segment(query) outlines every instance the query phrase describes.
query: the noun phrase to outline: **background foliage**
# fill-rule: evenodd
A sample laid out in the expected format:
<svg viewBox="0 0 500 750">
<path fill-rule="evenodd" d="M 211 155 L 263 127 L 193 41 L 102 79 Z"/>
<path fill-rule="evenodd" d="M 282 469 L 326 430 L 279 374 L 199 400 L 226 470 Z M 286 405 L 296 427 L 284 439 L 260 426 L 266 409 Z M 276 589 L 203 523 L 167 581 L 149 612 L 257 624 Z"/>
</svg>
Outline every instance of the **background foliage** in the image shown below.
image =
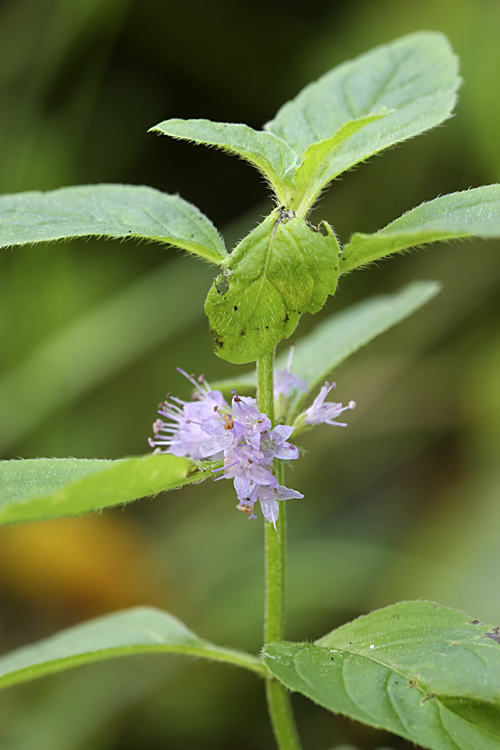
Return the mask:
<svg viewBox="0 0 500 750">
<path fill-rule="evenodd" d="M 191 200 L 223 230 L 229 247 L 256 224 L 269 208 L 265 185 L 247 164 L 219 153 L 145 133 L 162 119 L 206 117 L 261 126 L 300 88 L 337 63 L 405 33 L 426 28 L 446 32 L 461 60 L 464 79 L 456 119 L 348 173 L 325 194 L 315 217 L 330 221 L 345 241 L 353 231 L 372 232 L 415 205 L 442 194 L 500 180 L 499 5 L 492 0 L 445 0 L 410 5 L 393 0 L 280 4 L 243 0 L 181 3 L 128 0 L 4 0 L 0 7 L 0 191 L 7 192 L 98 182 L 148 184 Z M 301 439 L 306 456 L 294 470 L 293 484 L 307 499 L 290 503 L 289 638 L 314 639 L 363 611 L 419 596 L 465 610 L 486 623 L 500 620 L 496 558 L 500 530 L 499 415 L 500 260 L 498 242 L 440 245 L 343 278 L 337 296 L 325 306 L 324 315 L 369 295 L 394 291 L 413 278 L 441 280 L 444 291 L 425 308 L 337 370 L 337 398 L 359 402 L 346 430 L 319 429 Z M 215 272 L 202 263 L 155 245 L 90 241 L 0 253 L 0 449 L 2 458 L 52 456 L 111 458 L 145 453 L 157 402 L 170 391 L 188 396 L 176 365 L 216 380 L 238 370 L 214 357 L 201 304 Z M 219 484 L 194 487 L 98 516 L 8 527 L 0 531 L 0 645 L 4 651 L 87 617 L 140 603 L 166 607 L 206 639 L 255 650 L 261 646 L 262 528 L 233 511 L 232 489 Z M 90 667 L 5 691 L 0 697 L 0 741 L 4 750 L 135 750 L 141 748 L 273 748 L 261 687 L 251 675 L 225 667 L 159 657 Z M 407 747 L 403 741 L 335 717 L 297 696 L 295 700 L 305 745 L 312 750 L 348 743 L 367 750 L 380 746 Z M 305 315 L 297 334 L 306 331 L 313 321 Z"/>
</svg>

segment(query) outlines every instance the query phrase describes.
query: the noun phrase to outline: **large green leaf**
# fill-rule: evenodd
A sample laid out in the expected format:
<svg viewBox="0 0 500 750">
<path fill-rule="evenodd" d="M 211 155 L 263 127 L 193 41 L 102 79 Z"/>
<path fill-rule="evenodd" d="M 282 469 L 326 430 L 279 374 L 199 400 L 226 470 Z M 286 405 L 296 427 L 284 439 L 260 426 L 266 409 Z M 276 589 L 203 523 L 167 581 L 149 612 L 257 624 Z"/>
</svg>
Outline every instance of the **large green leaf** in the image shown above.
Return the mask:
<svg viewBox="0 0 500 750">
<path fill-rule="evenodd" d="M 129 655 L 161 653 L 174 653 L 205 658 L 244 667 L 265 678 L 267 670 L 258 658 L 246 653 L 216 646 L 198 637 L 176 618 L 166 612 L 151 607 L 139 607 L 97 618 L 62 631 L 55 635 L 28 646 L 17 649 L 0 657 L 0 687 L 6 687 L 17 683 L 29 681 L 45 675 L 81 665 Z"/>
<path fill-rule="evenodd" d="M 307 312 L 315 313 L 322 307 L 328 295 L 334 293 L 336 288 L 339 247 L 331 228 L 324 222 L 325 235 L 313 229 L 304 221 L 281 209 L 276 209 L 249 235 L 237 246 L 223 265 L 224 276 L 217 279 L 209 293 L 205 308 L 214 338 L 216 353 L 222 358 L 235 363 L 251 362 L 266 354 L 282 339 L 292 334 L 302 313 Z M 220 288 L 223 281 L 227 281 L 227 289 Z"/>
<path fill-rule="evenodd" d="M 389 114 L 388 110 L 347 122 L 335 133 L 330 137 L 312 144 L 305 151 L 302 162 L 295 172 L 294 179 L 296 189 L 290 204 L 290 208 L 296 211 L 298 216 L 305 216 L 318 195 L 323 189 L 337 174 L 337 167 L 336 156 L 337 152 L 342 145 L 363 127 Z"/>
<path fill-rule="evenodd" d="M 470 237 L 492 238 L 500 236 L 500 184 L 494 184 L 443 196 L 415 208 L 376 233 L 371 235 L 358 233 L 353 235 L 349 244 L 345 246 L 340 262 L 340 272 L 344 273 L 360 266 L 394 253 L 431 242 Z"/>
<path fill-rule="evenodd" d="M 166 454 L 116 460 L 84 459 L 36 459 L 0 461 L 0 524 L 23 521 L 29 521 L 77 515 L 124 503 L 200 481 L 211 476 L 210 468 L 199 470 L 191 460 Z"/>
<path fill-rule="evenodd" d="M 394 111 L 386 117 L 367 125 L 343 144 L 336 152 L 330 166 L 332 172 L 337 174 L 389 146 L 414 136 L 440 123 L 449 116 L 455 104 L 459 81 L 457 60 L 445 36 L 437 32 L 418 32 L 376 48 L 351 61 L 345 62 L 303 89 L 296 98 L 283 106 L 275 118 L 264 127 L 284 140 L 301 155 L 313 143 L 330 137 L 347 122 L 376 112 L 383 107 Z"/>
<path fill-rule="evenodd" d="M 279 200 L 288 205 L 289 197 L 294 188 L 292 178 L 300 158 L 295 150 L 280 138 L 269 132 L 257 131 L 246 125 L 235 123 L 219 123 L 204 119 L 170 119 L 157 124 L 151 131 L 198 143 L 220 147 L 224 150 L 237 155 L 248 161 L 263 173 L 276 190 Z"/>
<path fill-rule="evenodd" d="M 297 340 L 293 359 L 292 372 L 306 380 L 310 391 L 325 379 L 333 369 L 359 349 L 410 315 L 431 299 L 438 293 L 440 286 L 436 281 L 414 281 L 393 294 L 373 297 L 356 304 L 328 317 L 305 336 Z M 255 387 L 255 373 L 248 373 L 237 378 L 212 384 L 214 388 L 222 388 L 228 390 L 235 388 Z M 276 369 L 285 369 L 288 354 L 284 353 L 276 359 Z M 295 409 L 306 396 L 300 396 L 295 405 Z"/>
<path fill-rule="evenodd" d="M 371 613 L 337 629 L 315 643 L 273 643 L 264 648 L 263 659 L 270 671 L 290 689 L 300 692 L 326 708 L 347 715 L 364 723 L 391 731 L 431 750 L 500 750 L 500 637 L 498 628 L 471 619 L 464 613 L 424 601 L 400 603 Z"/>
<path fill-rule="evenodd" d="M 31 192 L 0 196 L 0 247 L 5 247 L 79 237 L 94 236 L 118 238 L 138 237 L 174 245 L 200 256 L 218 265 L 227 255 L 221 237 L 209 219 L 194 206 L 178 196 L 166 194 L 152 188 L 143 186 L 103 184 L 63 188 L 45 193 Z"/>
</svg>

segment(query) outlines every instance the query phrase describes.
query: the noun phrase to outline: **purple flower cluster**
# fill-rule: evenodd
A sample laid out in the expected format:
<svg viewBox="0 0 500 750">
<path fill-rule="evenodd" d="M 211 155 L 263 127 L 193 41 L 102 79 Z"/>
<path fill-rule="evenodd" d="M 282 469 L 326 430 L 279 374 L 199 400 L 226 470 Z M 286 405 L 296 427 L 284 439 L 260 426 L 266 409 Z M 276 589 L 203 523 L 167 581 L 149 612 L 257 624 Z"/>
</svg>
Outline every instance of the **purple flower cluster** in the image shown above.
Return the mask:
<svg viewBox="0 0 500 750">
<path fill-rule="evenodd" d="M 249 397 L 240 397 L 234 390 L 231 405 L 227 403 L 220 391 L 212 390 L 203 375 L 196 380 L 178 367 L 179 372 L 189 380 L 196 390 L 192 401 L 187 402 L 170 395 L 158 408 L 159 414 L 168 420 L 158 419 L 153 425 L 154 437 L 148 440 L 155 453 L 167 453 L 196 460 L 210 458 L 215 461 L 223 460 L 223 468 L 213 470 L 223 474 L 216 479 L 232 479 L 239 503 L 237 508 L 254 519 L 253 506 L 258 499 L 265 518 L 275 526 L 279 511 L 278 501 L 304 497 L 301 493 L 280 485 L 272 470 L 274 458 L 289 461 L 299 457 L 298 447 L 287 442 L 295 428 L 323 423 L 340 426 L 348 426 L 336 420 L 343 411 L 355 409 L 355 401 L 350 401 L 347 406 L 334 402 L 326 402 L 326 398 L 335 385 L 326 382 L 311 406 L 296 418 L 294 426 L 279 424 L 273 428 L 267 414 L 259 412 L 256 400 Z M 286 415 L 290 399 L 308 391 L 307 381 L 290 373 L 292 349 L 286 370 L 276 371 L 274 392 L 277 414 Z"/>
<path fill-rule="evenodd" d="M 275 525 L 279 512 L 278 501 L 304 497 L 301 493 L 280 485 L 271 470 L 274 458 L 289 460 L 298 458 L 299 452 L 297 447 L 287 442 L 294 428 L 287 425 L 279 425 L 273 428 L 267 415 L 259 412 L 256 400 L 249 397 L 240 397 L 235 392 L 230 406 L 219 391 L 212 391 L 203 376 L 197 380 L 178 369 L 196 388 L 195 400 L 186 402 L 171 396 L 159 407 L 159 414 L 169 420 L 158 419 L 153 426 L 155 437 L 148 440 L 157 453 L 169 453 L 198 460 L 205 458 L 224 461 L 224 466 L 216 471 L 224 472 L 218 479 L 232 479 L 239 502 L 237 507 L 253 519 L 253 505 L 258 500 L 265 518 Z"/>
</svg>

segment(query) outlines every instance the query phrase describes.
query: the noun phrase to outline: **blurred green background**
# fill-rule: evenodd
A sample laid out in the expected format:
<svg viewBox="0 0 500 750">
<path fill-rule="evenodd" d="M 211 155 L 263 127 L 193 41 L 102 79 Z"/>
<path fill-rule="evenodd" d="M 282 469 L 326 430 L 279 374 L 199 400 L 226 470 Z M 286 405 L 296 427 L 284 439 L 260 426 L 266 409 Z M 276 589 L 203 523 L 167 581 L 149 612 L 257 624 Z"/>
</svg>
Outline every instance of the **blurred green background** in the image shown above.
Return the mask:
<svg viewBox="0 0 500 750">
<path fill-rule="evenodd" d="M 497 0 L 346 1 L 193 0 L 189 3 L 148 0 L 2 0 L 0 14 L 0 191 L 9 192 L 95 182 L 145 183 L 193 201 L 221 228 L 230 247 L 270 208 L 264 183 L 247 164 L 218 152 L 146 134 L 149 127 L 168 117 L 201 117 L 246 123 L 258 128 L 307 83 L 345 59 L 411 31 L 430 28 L 446 32 L 460 57 L 464 82 L 455 119 L 343 176 L 322 198 L 316 217 L 330 221 L 345 241 L 354 230 L 373 231 L 415 205 L 439 195 L 500 180 L 500 5 Z M 366 296 L 394 291 L 413 278 L 441 280 L 444 288 L 437 300 L 357 355 L 335 373 L 338 400 L 359 402 L 346 430 L 321 427 L 300 441 L 305 455 L 286 482 L 307 496 L 290 504 L 289 638 L 313 639 L 360 613 L 403 599 L 427 598 L 468 611 L 474 618 L 497 625 L 500 618 L 497 550 L 500 536 L 500 243 L 469 242 L 435 246 L 347 276 L 316 320 Z M 115 457 L 145 453 L 157 404 L 170 390 L 185 398 L 190 393 L 175 366 L 216 379 L 238 371 L 215 357 L 202 308 L 215 268 L 151 243 L 82 242 L 3 251 L 0 256 L 0 457 Z M 201 635 L 220 643 L 258 651 L 261 645 L 262 577 L 262 525 L 237 514 L 230 482 L 189 488 L 98 516 L 4 528 L 0 533 L 0 648 L 6 651 L 82 619 L 143 602 L 167 608 Z M 250 675 L 226 667 L 164 657 L 91 666 L 0 694 L 0 748 L 4 750 L 250 750 L 274 748 L 260 684 Z M 299 696 L 294 699 L 306 749 L 325 750 L 345 742 L 362 749 L 408 747 L 404 741 L 331 715 Z M 296 335 L 304 334 L 314 322 L 306 315 Z"/>
</svg>

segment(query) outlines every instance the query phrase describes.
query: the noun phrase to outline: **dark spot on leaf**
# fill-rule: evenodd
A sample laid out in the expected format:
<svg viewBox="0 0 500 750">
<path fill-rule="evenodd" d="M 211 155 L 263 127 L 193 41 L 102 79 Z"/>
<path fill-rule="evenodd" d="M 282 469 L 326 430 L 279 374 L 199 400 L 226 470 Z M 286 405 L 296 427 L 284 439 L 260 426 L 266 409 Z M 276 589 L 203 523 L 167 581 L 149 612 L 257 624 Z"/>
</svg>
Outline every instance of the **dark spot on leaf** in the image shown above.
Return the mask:
<svg viewBox="0 0 500 750">
<path fill-rule="evenodd" d="M 284 321 L 286 324 L 289 320 L 289 316 L 290 315 L 286 314 L 284 320 Z"/>
<path fill-rule="evenodd" d="M 417 687 L 418 682 L 418 678 L 416 676 L 412 678 L 411 678 L 408 683 L 408 687 L 413 688 Z"/>
<path fill-rule="evenodd" d="M 236 313 L 238 311 L 238 307 L 235 305 L 233 308 Z"/>
<path fill-rule="evenodd" d="M 214 341 L 214 343 L 215 347 L 221 349 L 224 345 L 224 341 L 220 340 L 216 334 L 212 331 L 211 331 Z"/>
<path fill-rule="evenodd" d="M 490 633 L 486 633 L 484 637 L 489 638 L 493 640 L 500 645 L 500 628 L 498 627 L 493 627 L 491 632 Z"/>
<path fill-rule="evenodd" d="M 277 209 L 278 215 L 277 223 L 286 223 L 297 215 L 294 210 L 288 209 L 283 205 Z"/>
<path fill-rule="evenodd" d="M 422 703 L 424 703 L 429 700 L 435 699 L 435 697 L 436 697 L 434 693 L 427 693 L 423 700 L 422 699 Z"/>
<path fill-rule="evenodd" d="M 269 326 L 265 326 L 266 330 L 270 329 L 269 328 Z"/>
<path fill-rule="evenodd" d="M 486 623 L 483 623 L 480 621 L 476 619 L 472 621 L 469 621 L 469 624 L 478 625 L 483 625 Z"/>
<path fill-rule="evenodd" d="M 245 330 L 243 330 L 240 332 L 240 336 L 245 336 L 246 334 Z"/>
</svg>

